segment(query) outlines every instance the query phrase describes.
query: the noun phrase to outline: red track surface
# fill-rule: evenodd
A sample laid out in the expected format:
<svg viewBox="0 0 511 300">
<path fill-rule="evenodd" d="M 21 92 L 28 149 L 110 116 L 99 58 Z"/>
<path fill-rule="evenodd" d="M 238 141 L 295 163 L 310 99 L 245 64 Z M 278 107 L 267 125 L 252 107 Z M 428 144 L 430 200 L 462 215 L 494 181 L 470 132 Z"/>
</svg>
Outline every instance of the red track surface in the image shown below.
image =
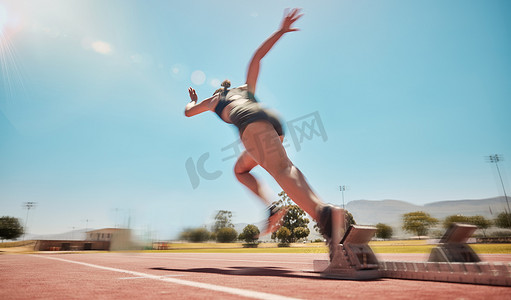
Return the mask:
<svg viewBox="0 0 511 300">
<path fill-rule="evenodd" d="M 0 255 L 0 299 L 151 299 L 159 298 L 186 299 L 233 299 L 248 298 L 271 299 L 299 298 L 306 299 L 343 299 L 347 298 L 362 299 L 511 299 L 511 288 L 490 286 L 419 281 L 388 279 L 365 281 L 332 280 L 320 278 L 318 274 L 310 273 L 313 259 L 326 259 L 326 254 L 202 254 L 168 253 L 97 253 L 95 254 L 48 254 L 26 255 Z M 379 255 L 380 260 L 397 260 L 416 261 L 425 260 L 424 255 Z M 484 261 L 511 261 L 511 255 L 482 255 Z"/>
</svg>

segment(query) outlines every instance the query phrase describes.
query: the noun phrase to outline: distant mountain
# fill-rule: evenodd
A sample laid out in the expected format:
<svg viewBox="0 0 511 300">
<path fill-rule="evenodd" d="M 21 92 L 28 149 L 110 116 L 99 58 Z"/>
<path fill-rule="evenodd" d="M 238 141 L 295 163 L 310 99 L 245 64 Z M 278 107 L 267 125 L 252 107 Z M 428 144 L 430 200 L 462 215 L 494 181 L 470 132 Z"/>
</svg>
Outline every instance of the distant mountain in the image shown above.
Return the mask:
<svg viewBox="0 0 511 300">
<path fill-rule="evenodd" d="M 377 201 L 371 200 L 357 200 L 349 202 L 346 206 L 346 209 L 353 215 L 357 224 L 372 225 L 379 223 L 383 223 L 390 224 L 400 219 L 403 214 L 414 211 L 423 210 L 422 207 L 407 202 L 395 200 L 381 200 Z"/>
<path fill-rule="evenodd" d="M 349 202 L 345 207 L 354 217 L 357 224 L 370 225 L 375 225 L 378 223 L 384 223 L 389 225 L 399 232 L 399 228 L 402 226 L 401 219 L 403 214 L 416 211 L 423 211 L 428 213 L 434 217 L 441 220 L 448 216 L 458 214 L 468 216 L 480 215 L 493 220 L 506 206 L 506 202 L 504 197 L 495 197 L 493 198 L 474 200 L 454 200 L 434 202 L 423 205 L 416 205 L 404 201 L 392 200 L 381 200 L 377 201 L 369 200 L 357 200 Z"/>
<path fill-rule="evenodd" d="M 478 200 L 468 200 L 446 201 L 436 202 L 428 204 L 424 206 L 432 215 L 436 215 L 439 217 L 443 217 L 454 214 L 449 212 L 454 212 L 460 214 L 469 216 L 472 215 L 482 215 L 488 218 L 494 218 L 507 207 L 507 205 L 504 197 L 493 198 Z"/>
</svg>

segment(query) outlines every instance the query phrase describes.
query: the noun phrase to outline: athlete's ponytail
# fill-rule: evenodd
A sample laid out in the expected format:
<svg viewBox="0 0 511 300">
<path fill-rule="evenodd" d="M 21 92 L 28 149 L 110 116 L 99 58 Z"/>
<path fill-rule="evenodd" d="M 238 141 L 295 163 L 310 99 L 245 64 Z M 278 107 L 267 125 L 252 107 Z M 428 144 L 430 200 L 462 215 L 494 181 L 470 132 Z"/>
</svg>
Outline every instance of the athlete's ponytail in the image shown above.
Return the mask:
<svg viewBox="0 0 511 300">
<path fill-rule="evenodd" d="M 217 89 L 213 94 L 214 95 L 218 93 L 224 92 L 228 90 L 227 89 L 231 86 L 231 84 L 230 80 L 227 79 L 225 80 L 221 83 L 222 88 Z"/>
<path fill-rule="evenodd" d="M 221 83 L 222 88 L 223 86 L 225 91 L 227 89 L 231 86 L 231 84 L 230 80 L 227 79 L 225 80 Z"/>
</svg>

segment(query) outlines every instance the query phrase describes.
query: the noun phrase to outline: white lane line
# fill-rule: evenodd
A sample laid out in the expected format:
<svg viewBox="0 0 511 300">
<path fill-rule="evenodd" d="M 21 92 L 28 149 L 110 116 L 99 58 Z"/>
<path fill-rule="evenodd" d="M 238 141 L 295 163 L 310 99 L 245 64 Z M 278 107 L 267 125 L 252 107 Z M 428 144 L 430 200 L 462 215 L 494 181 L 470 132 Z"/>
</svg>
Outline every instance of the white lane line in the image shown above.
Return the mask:
<svg viewBox="0 0 511 300">
<path fill-rule="evenodd" d="M 147 279 L 147 277 L 123 277 L 122 278 L 118 278 L 119 280 L 123 280 L 140 279 Z M 165 276 L 160 276 L 161 278 L 172 277 L 180 277 L 185 275 L 163 275 Z"/>
<path fill-rule="evenodd" d="M 259 299 L 280 300 L 285 300 L 298 299 L 273 294 L 248 290 L 241 289 L 222 286 L 185 280 L 154 275 L 133 271 L 114 268 L 98 265 L 70 260 L 59 258 L 40 255 L 30 255 L 36 257 L 54 260 L 81 265 L 104 270 L 129 274 L 134 276 L 147 278 L 187 286 L 221 292 L 249 298 Z"/>
</svg>

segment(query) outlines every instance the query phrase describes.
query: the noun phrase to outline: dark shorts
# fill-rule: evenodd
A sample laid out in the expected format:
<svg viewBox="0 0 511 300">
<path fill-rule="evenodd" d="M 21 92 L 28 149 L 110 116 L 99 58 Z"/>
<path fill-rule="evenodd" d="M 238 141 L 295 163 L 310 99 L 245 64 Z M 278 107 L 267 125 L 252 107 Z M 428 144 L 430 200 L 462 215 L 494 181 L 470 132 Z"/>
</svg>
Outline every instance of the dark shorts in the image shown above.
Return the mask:
<svg viewBox="0 0 511 300">
<path fill-rule="evenodd" d="M 231 110 L 229 116 L 231 121 L 239 130 L 241 136 L 246 127 L 251 123 L 262 120 L 268 121 L 274 128 L 279 136 L 284 136 L 282 125 L 277 115 L 268 110 L 261 107 L 259 103 L 255 102 L 251 102 L 247 101 L 248 102 L 238 105 Z"/>
</svg>

